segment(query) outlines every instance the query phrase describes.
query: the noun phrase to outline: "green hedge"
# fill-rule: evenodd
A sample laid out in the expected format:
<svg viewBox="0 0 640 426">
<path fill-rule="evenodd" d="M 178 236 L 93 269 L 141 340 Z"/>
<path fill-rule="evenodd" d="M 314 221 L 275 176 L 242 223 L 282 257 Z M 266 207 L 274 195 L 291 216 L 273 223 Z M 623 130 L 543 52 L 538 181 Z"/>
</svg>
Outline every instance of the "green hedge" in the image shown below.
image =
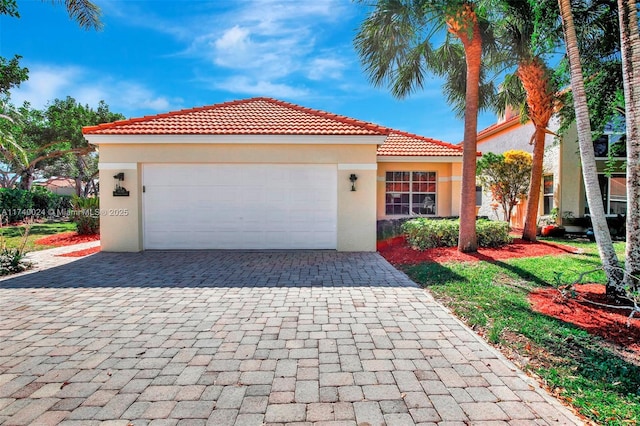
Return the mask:
<svg viewBox="0 0 640 426">
<path fill-rule="evenodd" d="M 401 226 L 408 244 L 421 250 L 438 247 L 454 247 L 458 245 L 459 225 L 459 220 L 445 220 L 422 218 L 416 218 L 406 222 Z M 509 235 L 509 227 L 508 223 L 481 219 L 476 222 L 476 230 L 478 238 L 478 245 L 481 247 L 500 247 L 505 245 L 511 243 L 512 239 Z"/>
<path fill-rule="evenodd" d="M 478 240 L 478 245 L 481 247 L 491 247 L 489 248 L 501 247 L 511 243 L 513 239 L 509 234 L 510 228 L 509 223 L 502 221 L 478 220 L 476 223 L 476 232 Z"/>
<path fill-rule="evenodd" d="M 35 187 L 30 191 L 12 188 L 0 188 L 0 209 L 1 219 L 4 224 L 21 221 L 28 217 L 41 218 L 62 215 L 71 207 L 70 202 L 71 197 L 58 195 L 42 187 Z"/>
</svg>

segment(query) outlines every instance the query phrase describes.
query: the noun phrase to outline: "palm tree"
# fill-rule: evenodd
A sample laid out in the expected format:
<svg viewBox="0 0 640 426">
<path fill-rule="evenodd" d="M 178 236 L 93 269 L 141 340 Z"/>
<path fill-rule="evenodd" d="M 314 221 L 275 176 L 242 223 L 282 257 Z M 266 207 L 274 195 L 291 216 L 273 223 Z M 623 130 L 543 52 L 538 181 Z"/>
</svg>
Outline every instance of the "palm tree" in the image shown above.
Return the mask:
<svg viewBox="0 0 640 426">
<path fill-rule="evenodd" d="M 579 145 L 585 189 L 595 236 L 599 253 L 607 279 L 607 295 L 611 298 L 617 298 L 624 293 L 622 276 L 617 257 L 613 247 L 606 220 L 604 208 L 597 176 L 597 171 L 592 141 L 589 115 L 576 33 L 571 8 L 570 0 L 558 0 L 563 26 L 565 42 L 570 66 L 571 86 L 573 94 Z"/>
<path fill-rule="evenodd" d="M 446 76 L 448 88 L 457 87 L 460 81 L 464 80 L 464 133 L 459 242 L 458 249 L 463 252 L 473 252 L 477 250 L 475 204 L 477 140 L 477 117 L 480 104 L 480 90 L 483 50 L 483 39 L 489 34 L 487 22 L 478 14 L 478 0 L 379 0 L 363 22 L 355 38 L 355 47 L 373 84 L 377 86 L 388 85 L 395 97 L 402 98 L 423 87 L 425 77 L 428 71 Z M 457 58 L 457 48 L 461 43 L 464 54 L 464 67 L 447 68 L 439 61 L 445 58 Z M 443 34 L 444 29 L 444 43 L 437 49 L 432 48 L 433 37 Z M 456 99 L 456 95 L 448 94 L 450 100 Z"/>
<path fill-rule="evenodd" d="M 546 134 L 551 132 L 547 129 L 554 110 L 556 88 L 553 83 L 552 72 L 547 66 L 543 58 L 545 45 L 554 44 L 552 38 L 549 44 L 549 38 L 538 34 L 536 30 L 540 13 L 550 13 L 549 5 L 542 5 L 538 2 L 534 5 L 527 1 L 517 0 L 506 0 L 507 12 L 504 20 L 500 26 L 501 38 L 517 64 L 516 74 L 526 95 L 526 115 L 532 122 L 534 126 L 534 133 L 531 139 L 533 146 L 533 156 L 530 183 L 527 199 L 527 206 L 523 236 L 523 240 L 536 241 L 538 210 L 543 171 L 545 142 Z M 522 92 L 506 86 L 502 92 L 507 95 Z M 511 99 L 506 101 L 516 103 L 517 107 L 524 100 L 518 99 Z M 517 83 L 515 79 L 507 79 L 506 82 Z M 501 96 L 503 103 L 505 96 Z M 504 108 L 504 104 L 498 108 Z"/>
<path fill-rule="evenodd" d="M 625 285 L 632 288 L 638 288 L 638 282 L 634 282 L 632 276 L 640 277 L 640 119 L 640 40 L 638 28 L 636 0 L 618 0 L 618 8 L 620 27 L 623 79 L 625 103 L 627 164 L 626 163 L 627 183 L 626 255 L 625 268 L 627 273 L 625 277 Z"/>
</svg>

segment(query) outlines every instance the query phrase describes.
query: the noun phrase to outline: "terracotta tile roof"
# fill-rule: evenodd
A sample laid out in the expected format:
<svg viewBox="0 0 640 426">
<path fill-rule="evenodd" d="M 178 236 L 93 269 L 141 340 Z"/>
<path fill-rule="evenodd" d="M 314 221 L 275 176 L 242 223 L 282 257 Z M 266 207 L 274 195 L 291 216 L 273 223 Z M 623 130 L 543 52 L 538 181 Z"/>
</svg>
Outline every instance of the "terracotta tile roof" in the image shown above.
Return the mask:
<svg viewBox="0 0 640 426">
<path fill-rule="evenodd" d="M 462 156 L 462 147 L 434 139 L 399 131 L 391 130 L 384 143 L 378 147 L 377 156 Z"/>
<path fill-rule="evenodd" d="M 389 131 L 384 127 L 362 121 L 269 98 L 251 98 L 202 107 L 182 110 L 158 115 L 132 119 L 83 128 L 83 134 L 103 134 L 133 135 L 140 134 L 151 135 L 155 134 L 208 135 L 263 135 L 385 135 Z"/>
<path fill-rule="evenodd" d="M 371 123 L 319 110 L 307 108 L 290 103 L 270 98 L 258 97 L 183 110 L 102 124 L 83 128 L 83 134 L 90 135 L 277 135 L 387 135 L 387 139 L 378 149 L 378 156 L 462 156 L 461 147 L 433 139 L 391 129 Z"/>
</svg>

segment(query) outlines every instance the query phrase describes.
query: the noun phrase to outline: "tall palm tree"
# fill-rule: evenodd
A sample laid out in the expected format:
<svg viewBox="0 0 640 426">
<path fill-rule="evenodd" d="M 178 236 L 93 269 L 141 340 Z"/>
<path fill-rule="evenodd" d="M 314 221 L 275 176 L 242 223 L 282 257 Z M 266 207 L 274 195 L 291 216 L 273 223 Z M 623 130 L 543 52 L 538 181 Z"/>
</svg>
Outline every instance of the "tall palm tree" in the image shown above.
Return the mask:
<svg viewBox="0 0 640 426">
<path fill-rule="evenodd" d="M 627 141 L 626 140 L 627 158 L 626 170 L 627 178 L 626 259 L 625 264 L 626 273 L 625 280 L 625 285 L 637 289 L 640 283 L 634 281 L 632 276 L 640 277 L 640 40 L 638 26 L 636 0 L 618 0 L 618 8 L 620 27 L 623 79 Z"/>
<path fill-rule="evenodd" d="M 527 205 L 523 235 L 523 240 L 536 241 L 538 211 L 543 171 L 545 141 L 549 122 L 554 112 L 556 88 L 552 78 L 552 72 L 547 66 L 543 58 L 545 51 L 544 47 L 554 44 L 552 38 L 545 37 L 538 33 L 536 27 L 539 23 L 540 13 L 549 13 L 549 5 L 533 4 L 529 1 L 515 0 L 506 0 L 507 12 L 504 20 L 499 26 L 502 40 L 517 63 L 516 74 L 526 95 L 526 115 L 532 122 L 534 126 L 534 133 L 531 139 L 533 146 L 533 156 L 529 189 L 527 199 Z M 515 93 L 509 88 L 505 88 L 505 93 Z M 520 98 L 511 101 L 521 102 Z M 516 82 L 512 79 L 507 81 Z"/>
<path fill-rule="evenodd" d="M 483 39 L 489 34 L 487 22 L 478 13 L 479 0 L 379 0 L 361 25 L 355 39 L 355 46 L 370 78 L 376 86 L 388 85 L 395 97 L 402 98 L 423 87 L 424 81 L 428 71 L 446 76 L 448 87 L 456 87 L 460 80 L 464 81 L 464 131 L 459 243 L 457 248 L 464 253 L 477 251 L 475 204 L 477 140 L 477 118 L 480 105 L 480 90 L 483 50 Z M 464 67 L 445 68 L 439 60 L 458 57 L 456 53 L 461 43 L 464 54 Z M 432 42 L 443 34 L 444 29 L 444 41 L 438 49 L 434 49 Z M 449 100 L 456 99 L 456 95 L 449 95 Z"/>
<path fill-rule="evenodd" d="M 576 33 L 572 13 L 570 0 L 558 0 L 563 26 L 566 48 L 570 66 L 571 86 L 573 94 L 579 145 L 585 189 L 595 236 L 599 253 L 607 279 L 607 295 L 612 298 L 616 298 L 624 293 L 622 276 L 617 257 L 613 247 L 606 220 L 602 198 L 597 176 L 597 171 L 592 141 L 589 115 Z"/>
</svg>

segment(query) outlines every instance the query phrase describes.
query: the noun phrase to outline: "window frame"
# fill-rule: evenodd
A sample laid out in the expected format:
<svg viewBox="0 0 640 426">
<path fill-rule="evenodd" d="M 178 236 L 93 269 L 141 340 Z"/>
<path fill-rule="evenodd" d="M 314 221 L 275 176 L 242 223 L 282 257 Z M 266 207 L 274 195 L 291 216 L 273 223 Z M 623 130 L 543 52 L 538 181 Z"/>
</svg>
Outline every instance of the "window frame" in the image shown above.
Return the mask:
<svg viewBox="0 0 640 426">
<path fill-rule="evenodd" d="M 606 195 L 603 190 L 602 196 L 603 198 L 603 205 L 605 209 L 605 215 L 611 217 L 615 217 L 619 214 L 626 215 L 628 210 L 628 201 L 626 198 L 626 175 L 621 173 L 612 173 L 609 177 L 604 173 L 598 173 L 598 177 L 603 176 L 606 180 Z M 612 186 L 611 182 L 613 178 L 621 178 L 624 180 L 625 188 L 625 197 L 624 201 L 618 200 L 613 201 L 620 203 L 624 202 L 626 206 L 624 213 L 612 213 L 611 207 L 612 197 Z"/>
<path fill-rule="evenodd" d="M 626 189 L 626 174 L 622 173 L 613 173 L 609 176 L 605 173 L 598 173 L 598 181 L 600 186 L 603 206 L 605 210 L 605 217 L 617 217 L 619 213 L 611 213 L 611 178 L 620 178 L 624 179 Z M 585 196 L 585 215 L 590 215 L 590 212 L 587 200 L 586 199 L 586 193 Z M 606 194 L 603 188 L 601 178 L 606 179 L 605 183 L 606 187 Z M 628 209 L 628 200 L 626 200 L 626 190 L 625 193 L 625 202 L 627 206 L 624 215 L 626 216 Z"/>
<path fill-rule="evenodd" d="M 551 210 L 554 208 L 555 180 L 555 176 L 552 174 L 543 174 L 542 184 L 543 206 L 543 215 L 547 215 L 551 214 Z M 545 185 L 545 181 L 546 177 L 551 179 L 550 192 L 547 192 L 547 186 Z M 550 199 L 548 206 L 547 204 L 547 200 Z M 548 211 L 546 210 L 549 206 Z"/>
<path fill-rule="evenodd" d="M 622 148 L 621 152 L 610 158 L 617 159 L 626 159 L 626 134 L 622 133 L 608 132 L 603 134 L 597 139 L 593 140 L 595 158 L 598 160 L 604 160 L 609 159 L 609 155 L 612 147 L 616 145 L 621 144 Z M 606 138 L 606 147 L 604 150 L 604 155 L 601 155 L 598 150 L 597 145 L 604 145 L 603 138 Z"/>
<path fill-rule="evenodd" d="M 385 172 L 385 204 L 384 208 L 385 216 L 403 217 L 412 216 L 422 216 L 433 217 L 437 216 L 438 210 L 437 202 L 438 198 L 438 179 L 436 171 L 426 170 L 390 170 Z M 423 213 L 415 212 L 414 209 L 426 208 L 418 206 L 424 205 L 424 201 L 421 203 L 414 201 L 415 196 L 419 196 L 425 194 L 425 200 L 432 197 L 433 203 L 433 213 Z M 397 194 L 402 195 L 408 196 L 408 203 L 388 203 L 388 196 L 391 194 L 396 194 L 393 198 L 397 198 Z M 420 184 L 433 185 L 434 191 L 414 191 L 415 186 Z M 396 206 L 400 206 L 401 210 L 406 204 L 408 213 L 399 213 L 389 212 L 390 206 L 392 210 Z M 432 174 L 433 179 L 421 180 L 415 179 L 417 173 Z M 407 185 L 408 191 L 399 190 L 389 190 L 389 185 Z M 408 174 L 409 180 L 396 180 L 394 174 Z M 395 179 L 389 180 L 390 175 Z"/>
</svg>

